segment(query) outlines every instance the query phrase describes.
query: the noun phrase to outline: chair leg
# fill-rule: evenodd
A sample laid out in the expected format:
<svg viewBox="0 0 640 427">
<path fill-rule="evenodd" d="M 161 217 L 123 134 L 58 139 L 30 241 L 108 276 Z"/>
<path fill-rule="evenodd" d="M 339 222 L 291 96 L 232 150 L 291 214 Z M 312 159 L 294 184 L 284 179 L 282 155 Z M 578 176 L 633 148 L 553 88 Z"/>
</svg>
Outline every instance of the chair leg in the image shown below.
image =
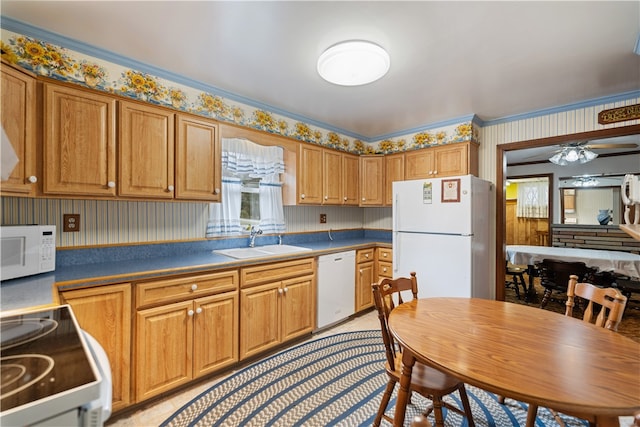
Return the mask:
<svg viewBox="0 0 640 427">
<path fill-rule="evenodd" d="M 387 385 L 384 392 L 376 417 L 373 424 L 374 427 L 379 427 L 383 416 L 386 410 L 395 386 L 395 381 L 388 381 Z"/>
<path fill-rule="evenodd" d="M 470 405 L 464 384 L 458 389 L 461 400 L 464 412 L 468 422 L 468 427 L 476 427 L 474 422 Z"/>
<path fill-rule="evenodd" d="M 527 415 L 526 423 L 526 427 L 532 427 L 535 425 L 535 421 L 537 416 L 537 412 L 538 406 L 533 404 L 529 404 Z"/>
<path fill-rule="evenodd" d="M 439 396 L 433 396 L 432 400 L 433 404 L 433 410 L 435 418 L 435 426 L 438 427 L 444 427 L 444 419 L 442 409 L 443 405 L 442 398 Z"/>
<path fill-rule="evenodd" d="M 544 308 L 547 304 L 550 298 L 552 291 L 551 289 L 545 289 L 542 301 L 541 302 L 540 308 Z"/>
</svg>

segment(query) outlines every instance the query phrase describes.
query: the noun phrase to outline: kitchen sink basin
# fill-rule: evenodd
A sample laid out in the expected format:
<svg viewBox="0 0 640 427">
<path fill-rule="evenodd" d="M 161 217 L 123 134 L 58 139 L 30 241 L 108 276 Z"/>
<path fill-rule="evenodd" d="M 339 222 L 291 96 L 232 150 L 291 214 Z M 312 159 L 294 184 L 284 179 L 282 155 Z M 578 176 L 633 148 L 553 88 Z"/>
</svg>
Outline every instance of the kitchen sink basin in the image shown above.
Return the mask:
<svg viewBox="0 0 640 427">
<path fill-rule="evenodd" d="M 215 250 L 214 253 L 238 259 L 245 259 L 287 254 L 299 252 L 309 251 L 312 249 L 289 245 L 267 245 L 263 246 L 250 248 L 236 248 L 221 250 Z"/>
</svg>

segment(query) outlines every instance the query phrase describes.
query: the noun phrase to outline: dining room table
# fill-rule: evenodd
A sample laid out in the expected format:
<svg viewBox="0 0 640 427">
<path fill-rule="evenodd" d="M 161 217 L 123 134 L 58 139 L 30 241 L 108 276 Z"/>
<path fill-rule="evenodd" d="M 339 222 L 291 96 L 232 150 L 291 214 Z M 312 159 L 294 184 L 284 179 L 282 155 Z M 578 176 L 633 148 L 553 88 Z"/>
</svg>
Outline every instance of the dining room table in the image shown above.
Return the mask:
<svg viewBox="0 0 640 427">
<path fill-rule="evenodd" d="M 631 416 L 640 410 L 640 344 L 620 334 L 568 316 L 534 307 L 501 301 L 472 298 L 439 297 L 418 299 L 398 305 L 389 315 L 389 328 L 402 347 L 402 369 L 393 425 L 402 427 L 409 395 L 411 372 L 416 362 L 425 364 L 458 378 L 466 383 L 499 395 L 573 415 L 594 416 L 597 426 L 619 426 L 618 416 Z M 533 427 L 537 416 L 529 412 L 525 426 Z"/>
<path fill-rule="evenodd" d="M 583 262 L 589 267 L 593 267 L 600 271 L 605 271 L 630 278 L 640 278 L 640 255 L 621 251 L 558 247 L 523 245 L 507 245 L 505 253 L 507 261 L 515 265 L 527 265 L 528 285 L 525 295 L 526 302 L 535 300 L 534 278 L 538 276 L 535 265 L 545 259 L 551 259 L 569 262 Z"/>
</svg>

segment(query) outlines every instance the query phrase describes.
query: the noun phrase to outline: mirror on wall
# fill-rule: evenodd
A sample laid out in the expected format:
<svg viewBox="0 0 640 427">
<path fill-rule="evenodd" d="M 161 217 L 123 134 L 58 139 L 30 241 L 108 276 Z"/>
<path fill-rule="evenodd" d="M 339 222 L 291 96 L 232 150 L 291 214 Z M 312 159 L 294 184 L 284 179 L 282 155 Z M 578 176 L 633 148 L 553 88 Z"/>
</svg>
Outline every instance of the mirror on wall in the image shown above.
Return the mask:
<svg viewBox="0 0 640 427">
<path fill-rule="evenodd" d="M 558 186 L 560 191 L 561 203 L 561 223 L 566 224 L 595 225 L 620 225 L 623 221 L 622 216 L 624 211 L 621 200 L 621 185 L 624 175 L 616 174 L 587 174 L 559 178 Z"/>
</svg>

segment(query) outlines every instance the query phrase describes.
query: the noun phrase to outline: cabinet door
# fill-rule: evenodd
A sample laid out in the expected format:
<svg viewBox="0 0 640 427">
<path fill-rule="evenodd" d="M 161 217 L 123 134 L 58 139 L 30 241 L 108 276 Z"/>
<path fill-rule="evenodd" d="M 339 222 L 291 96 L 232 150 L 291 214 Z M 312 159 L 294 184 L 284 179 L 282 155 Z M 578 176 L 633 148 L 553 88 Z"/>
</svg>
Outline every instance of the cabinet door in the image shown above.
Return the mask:
<svg viewBox="0 0 640 427">
<path fill-rule="evenodd" d="M 360 156 L 360 201 L 359 206 L 382 206 L 384 201 L 383 191 L 384 189 L 384 156 Z"/>
<path fill-rule="evenodd" d="M 343 196 L 341 204 L 357 206 L 359 203 L 359 157 L 355 155 L 343 154 L 342 167 L 342 192 Z"/>
<path fill-rule="evenodd" d="M 121 100 L 119 114 L 119 195 L 146 198 L 170 199 L 174 197 L 174 114 L 161 108 L 122 101 Z"/>
<path fill-rule="evenodd" d="M 435 177 L 435 168 L 434 149 L 430 148 L 417 150 L 405 152 L 405 179 L 407 180 L 431 178 Z"/>
<path fill-rule="evenodd" d="M 377 282 L 374 277 L 374 261 L 361 263 L 357 264 L 356 279 L 356 306 L 355 308 L 356 312 L 361 311 L 372 306 L 373 306 L 373 294 L 371 285 L 375 282 Z"/>
<path fill-rule="evenodd" d="M 244 359 L 277 345 L 281 342 L 280 323 L 280 282 L 276 282 L 241 290 L 240 327 L 240 360 Z"/>
<path fill-rule="evenodd" d="M 453 144 L 439 147 L 435 151 L 435 174 L 440 177 L 463 175 L 468 173 L 468 144 Z"/>
<path fill-rule="evenodd" d="M 384 203 L 387 206 L 392 206 L 393 200 L 392 183 L 396 181 L 403 181 L 405 172 L 404 168 L 405 160 L 404 153 L 385 156 L 385 180 Z"/>
<path fill-rule="evenodd" d="M 44 87 L 44 172 L 43 193 L 51 194 L 112 196 L 116 195 L 115 99 L 108 96 L 82 90 L 46 83 Z"/>
<path fill-rule="evenodd" d="M 311 332 L 315 325 L 315 283 L 314 276 L 306 276 L 282 281 L 282 292 L 281 296 L 282 308 L 282 342 Z"/>
<path fill-rule="evenodd" d="M 136 401 L 138 402 L 171 389 L 179 385 L 186 383 L 192 379 L 193 321 L 193 301 L 191 300 L 138 311 L 136 318 L 136 362 L 134 371 L 136 376 Z"/>
<path fill-rule="evenodd" d="M 297 174 L 298 200 L 298 204 L 321 204 L 323 199 L 322 188 L 323 183 L 322 179 L 323 175 L 323 152 L 322 148 L 306 144 L 300 144 L 299 153 Z"/>
<path fill-rule="evenodd" d="M 126 407 L 131 403 L 130 394 L 130 383 L 131 323 L 131 284 L 119 284 L 79 290 L 65 291 L 60 294 L 62 302 L 70 305 L 81 327 L 96 339 L 103 348 L 110 362 L 112 377 L 112 407 L 114 412 Z"/>
<path fill-rule="evenodd" d="M 7 180 L 2 181 L 0 188 L 2 195 L 34 196 L 37 178 L 36 171 L 36 105 L 35 92 L 36 82 L 34 78 L 2 63 L 0 75 L 1 85 L 0 109 L 2 126 L 19 160 Z"/>
<path fill-rule="evenodd" d="M 193 361 L 194 377 L 201 376 L 234 363 L 238 361 L 238 343 L 239 339 L 238 318 L 238 302 L 239 298 L 237 292 L 229 292 L 195 300 L 194 331 L 194 352 Z"/>
<path fill-rule="evenodd" d="M 342 204 L 342 184 L 343 180 L 342 173 L 342 154 L 339 152 L 331 150 L 323 150 L 323 198 L 322 203 L 324 204 L 337 205 Z"/>
<path fill-rule="evenodd" d="M 219 202 L 221 198 L 221 151 L 218 136 L 218 129 L 217 124 L 204 120 L 200 120 L 182 115 L 177 115 L 176 165 L 176 179 L 175 198 L 180 199 L 215 201 Z"/>
</svg>

